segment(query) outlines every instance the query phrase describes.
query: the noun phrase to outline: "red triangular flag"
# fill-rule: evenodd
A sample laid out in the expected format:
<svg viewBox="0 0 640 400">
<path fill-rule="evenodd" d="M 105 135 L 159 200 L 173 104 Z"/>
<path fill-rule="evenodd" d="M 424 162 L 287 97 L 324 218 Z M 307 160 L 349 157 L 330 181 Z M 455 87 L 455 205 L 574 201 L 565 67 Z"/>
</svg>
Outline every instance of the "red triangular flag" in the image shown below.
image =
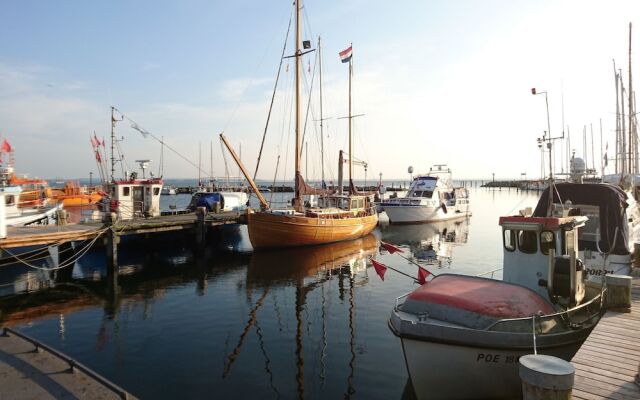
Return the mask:
<svg viewBox="0 0 640 400">
<path fill-rule="evenodd" d="M 372 259 L 371 258 L 372 265 L 373 265 L 376 272 L 380 277 L 384 282 L 384 275 L 387 269 L 388 268 L 384 265 Z"/>
<path fill-rule="evenodd" d="M 381 245 L 391 254 L 396 253 L 394 252 L 399 252 L 403 253 L 403 250 L 395 246 L 385 242 L 381 241 Z"/>
<path fill-rule="evenodd" d="M 0 148 L 0 152 L 8 152 L 6 153 L 12 152 L 13 149 L 12 148 L 9 143 L 5 138 L 4 140 L 1 147 Z"/>
<path fill-rule="evenodd" d="M 95 154 L 96 161 L 100 163 L 102 162 L 102 158 L 99 151 L 96 151 Z"/>
<path fill-rule="evenodd" d="M 421 267 L 417 267 L 419 268 L 418 273 L 418 281 L 421 285 L 426 283 L 426 280 L 427 278 L 430 274 L 430 272 L 425 269 Z"/>
</svg>

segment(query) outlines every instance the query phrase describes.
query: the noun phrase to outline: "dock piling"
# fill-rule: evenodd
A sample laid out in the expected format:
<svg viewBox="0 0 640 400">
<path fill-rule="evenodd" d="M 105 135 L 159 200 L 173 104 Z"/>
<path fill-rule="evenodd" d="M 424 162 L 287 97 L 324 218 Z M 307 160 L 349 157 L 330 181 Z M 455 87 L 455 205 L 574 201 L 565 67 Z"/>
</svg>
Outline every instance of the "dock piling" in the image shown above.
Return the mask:
<svg viewBox="0 0 640 400">
<path fill-rule="evenodd" d="M 6 238 L 7 236 L 7 228 L 6 211 L 5 196 L 4 192 L 0 189 L 0 239 L 2 238 Z"/>
<path fill-rule="evenodd" d="M 206 234 L 205 217 L 207 213 L 207 209 L 204 207 L 198 207 L 195 212 L 196 214 L 195 235 L 196 235 L 195 241 L 198 251 L 200 251 L 204 249 Z"/>
<path fill-rule="evenodd" d="M 118 262 L 118 253 L 117 249 L 118 241 L 118 235 L 115 229 L 115 222 L 117 219 L 117 213 L 111 213 L 107 215 L 107 221 L 106 223 L 110 228 L 107 234 L 107 244 L 106 248 L 107 252 L 107 264 L 108 270 L 112 272 L 117 270 Z"/>
<path fill-rule="evenodd" d="M 519 374 L 522 381 L 523 400 L 568 400 L 572 398 L 572 391 L 574 383 L 575 367 L 569 362 L 552 356 L 537 354 L 530 354 L 521 357 L 519 361 Z"/>
</svg>

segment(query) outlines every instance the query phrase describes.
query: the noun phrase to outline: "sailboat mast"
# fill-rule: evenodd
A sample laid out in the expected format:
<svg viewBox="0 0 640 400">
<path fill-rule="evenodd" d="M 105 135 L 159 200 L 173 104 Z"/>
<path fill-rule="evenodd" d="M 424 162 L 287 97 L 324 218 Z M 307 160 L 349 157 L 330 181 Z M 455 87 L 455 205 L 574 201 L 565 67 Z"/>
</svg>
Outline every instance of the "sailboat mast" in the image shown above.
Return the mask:
<svg viewBox="0 0 640 400">
<path fill-rule="evenodd" d="M 301 14 L 300 0 L 295 0 L 296 14 L 296 40 L 295 59 L 296 63 L 295 72 L 295 97 L 296 101 L 295 110 L 295 134 L 296 138 L 295 159 L 295 197 L 293 200 L 293 205 L 296 210 L 300 209 L 302 204 L 301 193 L 301 188 L 299 182 L 301 178 L 301 156 L 300 152 L 301 148 L 301 125 L 300 92 L 301 84 L 300 80 L 301 70 L 301 58 L 302 54 L 300 49 L 301 37 L 300 14 Z"/>
<path fill-rule="evenodd" d="M 632 76 L 631 53 L 632 31 L 632 25 L 630 21 L 629 26 L 629 69 L 628 76 L 629 80 L 628 89 L 628 111 L 629 141 L 629 173 L 637 173 L 637 166 L 633 164 L 634 159 L 633 155 L 637 150 L 634 145 L 633 134 L 634 133 L 632 128 L 633 124 L 634 111 L 633 108 L 633 99 Z"/>
<path fill-rule="evenodd" d="M 111 110 L 111 144 L 110 148 L 111 152 L 111 183 L 115 183 L 115 164 L 116 162 L 114 154 L 115 146 L 115 125 L 116 121 L 115 116 L 115 109 L 112 105 Z"/>
<path fill-rule="evenodd" d="M 633 145 L 633 129 L 631 128 L 633 123 L 633 88 L 631 84 L 631 22 L 629 22 L 629 102 L 628 100 L 629 106 L 629 173 L 636 173 L 636 167 L 633 163 L 633 154 L 636 150 Z"/>
<path fill-rule="evenodd" d="M 349 102 L 348 106 L 349 136 L 349 189 L 350 195 L 352 190 L 353 184 L 352 174 L 353 170 L 353 166 L 352 159 L 353 161 L 352 140 L 352 103 L 351 99 L 352 85 L 352 61 L 353 57 L 351 57 L 349 61 Z"/>
<path fill-rule="evenodd" d="M 320 107 L 320 122 L 321 144 L 321 186 L 323 189 L 325 184 L 324 167 L 324 149 L 323 140 L 324 136 L 323 129 L 323 98 L 322 91 L 323 87 L 322 82 L 322 61 L 321 42 L 321 38 L 319 35 L 318 40 L 318 45 L 319 67 L 319 85 Z"/>
</svg>

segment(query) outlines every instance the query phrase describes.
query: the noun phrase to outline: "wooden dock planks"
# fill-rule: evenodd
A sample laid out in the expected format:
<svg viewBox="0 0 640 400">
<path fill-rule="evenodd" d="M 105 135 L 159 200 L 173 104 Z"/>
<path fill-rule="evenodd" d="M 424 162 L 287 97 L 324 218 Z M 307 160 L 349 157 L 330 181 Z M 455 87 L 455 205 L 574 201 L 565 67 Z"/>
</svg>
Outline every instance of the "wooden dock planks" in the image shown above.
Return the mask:
<svg viewBox="0 0 640 400">
<path fill-rule="evenodd" d="M 634 277 L 632 291 L 632 306 L 629 312 L 608 311 L 574 357 L 572 363 L 576 369 L 573 393 L 573 398 L 586 400 L 605 399 L 625 400 L 640 399 L 640 387 L 634 383 L 640 362 L 640 278 Z"/>
<path fill-rule="evenodd" d="M 100 223 L 83 223 L 60 226 L 52 225 L 43 226 L 8 227 L 8 237 L 0 240 L 0 248 L 8 249 L 27 246 L 52 245 L 72 241 L 92 239 L 104 232 L 104 225 Z M 190 214 L 166 215 L 153 218 L 142 218 L 129 221 L 120 221 L 113 227 L 119 235 L 129 235 L 153 233 L 193 229 L 196 224 L 196 216 L 192 213 Z M 208 226 L 214 226 L 234 223 L 238 223 L 239 217 L 238 212 L 224 212 L 217 214 L 207 214 L 204 223 Z"/>
</svg>

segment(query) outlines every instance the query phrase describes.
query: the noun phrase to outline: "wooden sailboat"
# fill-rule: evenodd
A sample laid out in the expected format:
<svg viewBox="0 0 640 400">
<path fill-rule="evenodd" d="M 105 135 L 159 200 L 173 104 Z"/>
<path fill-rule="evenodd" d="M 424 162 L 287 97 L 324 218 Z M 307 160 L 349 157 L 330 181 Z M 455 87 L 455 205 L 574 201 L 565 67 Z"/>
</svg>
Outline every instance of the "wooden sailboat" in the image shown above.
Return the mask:
<svg viewBox="0 0 640 400">
<path fill-rule="evenodd" d="M 301 107 L 300 103 L 301 71 L 301 58 L 303 54 L 300 47 L 301 41 L 300 15 L 301 9 L 300 1 L 296 0 L 296 50 L 294 55 L 296 62 L 296 75 L 295 86 L 296 90 L 295 133 L 296 137 L 295 160 L 295 196 L 292 202 L 293 208 L 282 210 L 271 210 L 252 178 L 222 133 L 220 137 L 227 147 L 260 201 L 261 211 L 247 210 L 247 220 L 249 236 L 254 249 L 275 248 L 314 245 L 356 239 L 368 234 L 377 226 L 378 216 L 371 198 L 364 195 L 357 195 L 353 184 L 352 175 L 351 92 L 352 62 L 349 58 L 349 152 L 350 156 L 349 175 L 349 194 L 329 195 L 323 194 L 318 198 L 318 207 L 304 208 L 302 196 L 322 193 L 305 183 L 301 171 Z"/>
</svg>

